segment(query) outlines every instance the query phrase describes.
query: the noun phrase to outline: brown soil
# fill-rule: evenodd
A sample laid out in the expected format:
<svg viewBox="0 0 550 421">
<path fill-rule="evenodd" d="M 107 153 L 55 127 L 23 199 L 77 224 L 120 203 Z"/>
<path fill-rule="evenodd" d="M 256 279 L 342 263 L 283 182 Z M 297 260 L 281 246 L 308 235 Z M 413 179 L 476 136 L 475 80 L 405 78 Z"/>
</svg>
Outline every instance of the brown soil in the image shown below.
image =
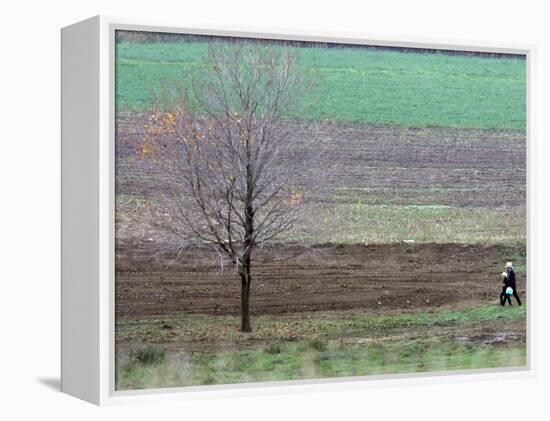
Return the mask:
<svg viewBox="0 0 550 421">
<path fill-rule="evenodd" d="M 311 165 L 302 174 L 303 180 L 294 180 L 298 183 L 311 184 L 310 177 L 316 180 L 318 171 L 324 173 L 331 167 L 331 174 L 315 201 L 319 203 L 352 203 L 363 200 L 371 204 L 440 204 L 462 207 L 479 207 L 526 206 L 526 135 L 524 131 L 487 130 L 442 128 L 414 128 L 345 124 L 329 124 L 319 133 L 317 143 L 319 148 L 325 151 L 317 165 Z M 143 114 L 121 114 L 117 116 L 116 151 L 116 194 L 133 195 L 155 202 L 166 188 L 166 176 L 160 162 L 153 159 L 139 159 L 148 116 Z M 296 126 L 292 134 L 294 143 L 298 144 L 312 134 Z"/>
<path fill-rule="evenodd" d="M 389 245 L 326 245 L 304 250 L 297 246 L 275 246 L 259 255 L 254 266 L 251 305 L 252 314 L 275 314 L 335 310 L 381 310 L 386 314 L 394 310 L 435 309 L 442 306 L 467 304 L 472 305 L 497 302 L 500 289 L 499 271 L 512 252 L 517 252 L 502 246 L 419 244 L 414 245 L 393 244 Z M 206 250 L 185 251 L 173 265 L 156 266 L 148 260 L 133 259 L 133 271 L 120 271 L 116 273 L 116 315 L 136 317 L 182 313 L 197 313 L 218 315 L 239 313 L 239 281 L 232 267 L 227 267 L 222 271 L 212 255 Z M 524 279 L 519 275 L 519 292 L 525 297 Z M 302 252 L 295 258 L 288 257 Z M 144 249 L 142 256 L 149 255 Z M 132 252 L 137 252 L 135 243 Z M 149 245 L 141 244 L 142 249 Z"/>
<path fill-rule="evenodd" d="M 334 165 L 334 175 L 314 199 L 313 208 L 360 201 L 371 204 L 406 205 L 446 205 L 459 208 L 524 208 L 526 197 L 526 154 L 525 131 L 512 131 L 435 128 L 407 128 L 345 124 L 326 126 L 319 137 L 319 146 L 328 152 L 322 155 L 330 159 L 304 171 L 305 178 Z M 484 303 L 497 300 L 500 286 L 499 275 L 505 262 L 519 252 L 502 246 L 417 244 L 413 247 L 402 244 L 386 245 L 325 245 L 304 250 L 298 245 L 274 245 L 259 255 L 253 265 L 252 314 L 274 314 L 329 310 L 373 309 L 381 307 L 385 312 L 394 309 L 434 308 L 463 302 Z M 176 262 L 178 239 L 154 226 L 147 203 L 159 203 L 165 189 L 166 175 L 159 160 L 139 158 L 148 114 L 121 114 L 117 116 L 116 167 L 116 195 L 122 199 L 117 201 L 116 224 L 116 315 L 140 316 L 179 313 L 237 314 L 239 307 L 239 282 L 231 266 L 220 271 L 219 263 L 207 250 L 191 250 L 181 253 Z M 293 135 L 297 143 L 307 135 L 297 127 Z M 523 292 L 524 281 L 520 274 L 519 291 Z M 301 252 L 297 258 L 286 259 Z"/>
</svg>

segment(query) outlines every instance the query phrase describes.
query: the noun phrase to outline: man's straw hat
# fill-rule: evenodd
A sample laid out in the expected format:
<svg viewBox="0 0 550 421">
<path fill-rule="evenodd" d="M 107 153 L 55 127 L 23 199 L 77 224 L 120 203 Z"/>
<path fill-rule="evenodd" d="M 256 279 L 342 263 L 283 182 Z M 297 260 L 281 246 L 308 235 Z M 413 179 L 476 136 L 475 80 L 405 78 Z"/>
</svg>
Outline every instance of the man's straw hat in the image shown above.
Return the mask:
<svg viewBox="0 0 550 421">
<path fill-rule="evenodd" d="M 512 262 L 507 262 L 506 264 L 506 268 L 510 268 L 514 266 L 513 265 Z"/>
</svg>

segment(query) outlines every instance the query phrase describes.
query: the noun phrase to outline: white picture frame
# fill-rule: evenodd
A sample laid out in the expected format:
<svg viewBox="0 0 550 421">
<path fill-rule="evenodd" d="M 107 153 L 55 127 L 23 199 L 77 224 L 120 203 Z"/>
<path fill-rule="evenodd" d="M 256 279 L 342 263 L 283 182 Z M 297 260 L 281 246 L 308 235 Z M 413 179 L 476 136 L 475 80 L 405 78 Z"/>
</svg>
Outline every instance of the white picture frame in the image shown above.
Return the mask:
<svg viewBox="0 0 550 421">
<path fill-rule="evenodd" d="M 62 71 L 62 276 L 62 367 L 61 388 L 63 392 L 99 405 L 146 401 L 248 395 L 260 393 L 289 393 L 348 388 L 365 388 L 396 384 L 436 383 L 477 379 L 527 377 L 536 374 L 536 364 L 534 328 L 535 301 L 529 298 L 536 295 L 536 282 L 533 278 L 530 246 L 534 243 L 532 225 L 534 219 L 532 177 L 534 170 L 531 108 L 533 103 L 533 63 L 536 49 L 531 45 L 505 45 L 444 40 L 396 38 L 389 39 L 366 34 L 329 32 L 246 27 L 203 25 L 164 21 L 97 16 L 61 29 Z M 340 43 L 520 54 L 525 54 L 527 62 L 527 224 L 528 294 L 527 333 L 527 367 L 485 369 L 451 372 L 389 375 L 218 386 L 204 386 L 126 391 L 114 391 L 114 187 L 114 47 L 116 30 L 130 30 L 309 41 L 342 42 Z"/>
</svg>

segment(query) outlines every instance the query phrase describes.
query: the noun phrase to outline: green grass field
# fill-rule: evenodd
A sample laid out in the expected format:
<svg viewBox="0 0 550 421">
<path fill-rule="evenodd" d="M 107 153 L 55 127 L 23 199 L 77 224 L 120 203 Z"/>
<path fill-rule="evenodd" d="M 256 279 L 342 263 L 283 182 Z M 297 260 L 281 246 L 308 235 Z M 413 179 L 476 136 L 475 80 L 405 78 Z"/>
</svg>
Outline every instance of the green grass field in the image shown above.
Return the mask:
<svg viewBox="0 0 550 421">
<path fill-rule="evenodd" d="M 526 348 L 523 342 L 503 344 L 489 334 L 486 339 L 469 342 L 469 335 L 480 326 L 498 324 L 509 330 L 518 323 L 524 323 L 526 312 L 525 307 L 502 307 L 494 305 L 462 310 L 377 316 L 356 316 L 300 319 L 292 320 L 262 316 L 255 319 L 257 327 L 253 335 L 240 333 L 234 329 L 236 318 L 196 315 L 170 319 L 122 323 L 117 326 L 117 340 L 141 343 L 142 347 L 122 357 L 117 365 L 117 387 L 124 389 L 284 380 L 381 374 L 437 371 L 495 367 L 522 366 L 526 364 Z M 153 343 L 195 343 L 206 340 L 211 342 L 222 341 L 232 343 L 236 348 L 217 351 L 167 352 L 161 347 L 142 344 Z M 242 346 L 249 341 L 262 345 Z M 211 337 L 204 337 L 204 332 L 209 332 Z"/>
<path fill-rule="evenodd" d="M 466 56 L 426 53 L 413 53 L 351 48 L 309 48 L 301 48 L 301 62 L 304 67 L 316 69 L 321 78 L 318 89 L 306 98 L 297 118 L 314 119 L 376 124 L 388 124 L 415 127 L 436 126 L 440 127 L 525 129 L 526 119 L 526 65 L 523 59 Z M 121 111 L 133 110 L 138 111 L 151 107 L 164 81 L 185 83 L 207 52 L 208 44 L 200 42 L 155 44 L 123 42 L 116 46 L 116 90 L 117 108 Z"/>
</svg>

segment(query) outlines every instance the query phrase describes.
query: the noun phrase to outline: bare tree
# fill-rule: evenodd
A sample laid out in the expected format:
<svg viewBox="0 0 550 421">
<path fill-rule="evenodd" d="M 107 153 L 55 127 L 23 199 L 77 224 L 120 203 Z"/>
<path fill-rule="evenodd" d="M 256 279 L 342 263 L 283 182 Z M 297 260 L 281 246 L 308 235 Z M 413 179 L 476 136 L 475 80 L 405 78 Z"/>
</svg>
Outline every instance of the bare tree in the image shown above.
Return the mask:
<svg viewBox="0 0 550 421">
<path fill-rule="evenodd" d="M 241 331 L 251 332 L 250 311 L 250 297 L 254 253 L 266 243 L 290 230 L 302 216 L 303 204 L 308 188 L 300 176 L 315 157 L 315 123 L 289 123 L 288 116 L 297 110 L 302 99 L 312 88 L 315 79 L 300 70 L 297 50 L 276 46 L 260 46 L 250 43 L 229 44 L 212 44 L 200 74 L 187 89 L 170 88 L 172 102 L 165 110 L 154 115 L 148 132 L 152 148 L 156 148 L 164 158 L 171 177 L 166 177 L 173 193 L 163 213 L 162 224 L 186 242 L 197 242 L 213 245 L 222 260 L 230 261 L 238 273 L 241 283 Z"/>
</svg>

